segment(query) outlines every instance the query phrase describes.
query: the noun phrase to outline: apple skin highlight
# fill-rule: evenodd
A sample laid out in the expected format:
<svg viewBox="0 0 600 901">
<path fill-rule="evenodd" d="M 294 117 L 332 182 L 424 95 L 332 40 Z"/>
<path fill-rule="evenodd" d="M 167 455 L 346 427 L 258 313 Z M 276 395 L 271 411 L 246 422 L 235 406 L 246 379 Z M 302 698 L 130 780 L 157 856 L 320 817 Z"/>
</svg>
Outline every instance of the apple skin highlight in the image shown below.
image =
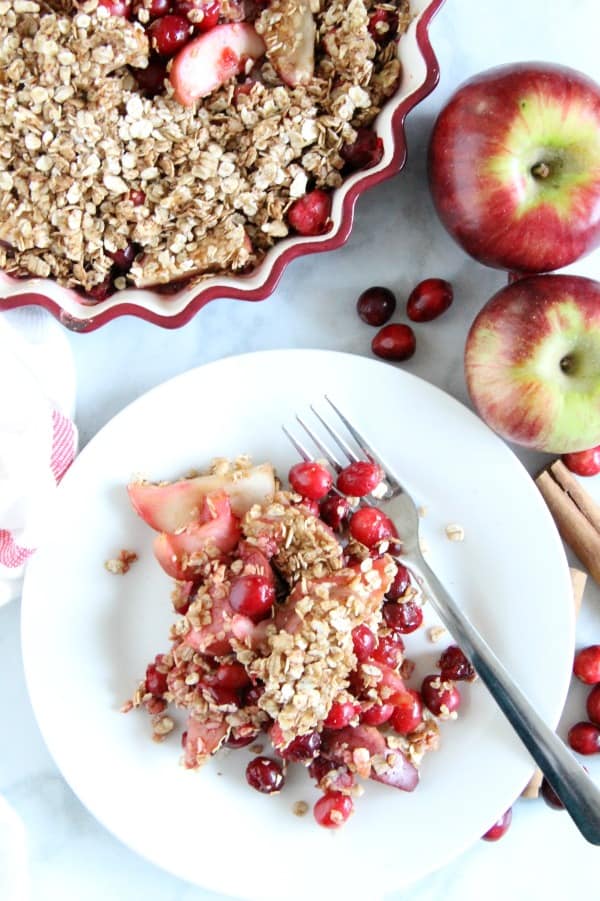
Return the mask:
<svg viewBox="0 0 600 901">
<path fill-rule="evenodd" d="M 544 452 L 560 454 L 584 450 L 600 444 L 600 283 L 588 278 L 562 275 L 541 275 L 522 279 L 503 288 L 492 297 L 475 318 L 467 337 L 465 352 L 465 373 L 468 391 L 478 413 L 487 424 L 503 437 L 518 444 Z"/>
<path fill-rule="evenodd" d="M 544 272 L 564 267 L 600 245 L 600 87 L 584 75 L 570 68 L 544 63 L 522 63 L 498 67 L 475 76 L 460 87 L 437 118 L 430 141 L 428 166 L 431 194 L 442 224 L 469 255 L 490 266 L 528 273 Z"/>
</svg>

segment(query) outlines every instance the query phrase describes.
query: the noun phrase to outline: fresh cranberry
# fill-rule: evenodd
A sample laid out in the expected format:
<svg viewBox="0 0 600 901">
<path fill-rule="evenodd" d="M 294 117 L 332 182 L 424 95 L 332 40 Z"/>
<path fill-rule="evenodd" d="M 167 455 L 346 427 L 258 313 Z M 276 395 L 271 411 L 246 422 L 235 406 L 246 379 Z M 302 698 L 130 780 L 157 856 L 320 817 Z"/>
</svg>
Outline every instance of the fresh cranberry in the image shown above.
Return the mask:
<svg viewBox="0 0 600 901">
<path fill-rule="evenodd" d="M 572 726 L 568 733 L 568 742 L 571 748 L 580 754 L 589 755 L 596 753 L 600 750 L 600 728 L 592 723 L 581 721 Z"/>
<path fill-rule="evenodd" d="M 294 202 L 289 209 L 287 216 L 289 225 L 299 234 L 305 236 L 313 236 L 322 234 L 327 231 L 330 224 L 331 198 L 327 193 L 319 189 L 315 189 Z"/>
<path fill-rule="evenodd" d="M 288 477 L 290 484 L 294 491 L 306 498 L 317 501 L 326 496 L 332 487 L 333 481 L 331 473 L 321 464 L 311 461 L 304 461 L 295 465 L 290 469 Z"/>
<path fill-rule="evenodd" d="M 157 657 L 155 662 L 148 665 L 146 670 L 145 685 L 146 691 L 154 695 L 159 696 L 163 694 L 167 689 L 167 674 L 160 672 L 157 668 L 157 663 L 161 662 Z"/>
<path fill-rule="evenodd" d="M 383 140 L 370 128 L 361 127 L 357 129 L 356 137 L 353 143 L 343 145 L 340 150 L 340 154 L 350 169 L 355 171 L 372 167 L 381 161 L 384 149 Z"/>
<path fill-rule="evenodd" d="M 407 302 L 407 312 L 408 318 L 415 322 L 425 322 L 430 321 L 438 317 L 453 303 L 453 290 L 451 284 L 443 279 L 431 278 L 420 282 L 412 291 Z"/>
<path fill-rule="evenodd" d="M 400 635 L 398 632 L 390 631 L 388 634 L 379 634 L 377 645 L 371 655 L 373 660 L 391 667 L 395 668 L 401 664 L 403 658 L 404 644 Z"/>
<path fill-rule="evenodd" d="M 125 273 L 129 271 L 137 253 L 137 249 L 134 244 L 129 244 L 123 249 L 112 252 L 107 252 L 107 254 L 113 261 L 115 269 L 120 273 Z"/>
<path fill-rule="evenodd" d="M 564 805 L 545 777 L 544 777 L 541 784 L 541 794 L 545 802 L 553 809 L 564 809 Z"/>
<path fill-rule="evenodd" d="M 209 31 L 217 25 L 221 11 L 221 5 L 220 0 L 175 0 L 173 11 L 177 14 L 188 19 L 193 24 L 195 31 L 200 33 Z M 198 15 L 202 12 L 202 16 Z"/>
<path fill-rule="evenodd" d="M 586 684 L 593 685 L 600 683 L 600 645 L 593 645 L 583 649 L 576 654 L 574 662 L 573 671 L 575 675 L 578 679 Z"/>
<path fill-rule="evenodd" d="M 163 16 L 170 11 L 171 5 L 171 0 L 134 0 L 134 11 L 137 15 L 142 11 L 146 11 L 151 19 Z"/>
<path fill-rule="evenodd" d="M 185 17 L 169 14 L 153 21 L 147 29 L 151 46 L 160 56 L 169 57 L 174 55 L 188 42 L 193 31 L 191 24 Z"/>
<path fill-rule="evenodd" d="M 337 478 L 337 487 L 339 491 L 348 496 L 355 497 L 362 497 L 371 493 L 380 483 L 384 477 L 381 467 L 374 463 L 363 461 L 357 461 L 350 464 L 341 471 Z"/>
<path fill-rule="evenodd" d="M 256 732 L 251 732 L 251 733 L 239 736 L 230 735 L 225 741 L 224 745 L 229 748 L 236 749 L 246 747 L 251 744 L 256 740 L 258 733 Z"/>
<path fill-rule="evenodd" d="M 397 35 L 399 24 L 399 19 L 398 14 L 389 10 L 381 9 L 376 9 L 369 17 L 368 29 L 371 36 L 375 42 L 381 45 L 387 44 Z"/>
<path fill-rule="evenodd" d="M 321 737 L 318 732 L 314 731 L 304 735 L 298 736 L 294 739 L 284 748 L 277 751 L 283 759 L 290 762 L 304 762 L 312 760 L 318 755 L 321 745 Z"/>
<path fill-rule="evenodd" d="M 361 624 L 353 629 L 351 634 L 352 636 L 354 652 L 358 661 L 363 662 L 369 658 L 376 646 L 377 640 L 371 629 L 366 624 Z"/>
<path fill-rule="evenodd" d="M 442 680 L 469 681 L 473 681 L 476 676 L 475 670 L 460 648 L 455 645 L 451 645 L 443 652 L 436 665 L 441 669 L 441 676 Z"/>
<path fill-rule="evenodd" d="M 590 449 L 581 451 L 564 454 L 561 459 L 566 467 L 575 474 L 586 477 L 593 476 L 600 473 L 600 445 Z"/>
<path fill-rule="evenodd" d="M 595 724 L 600 726 L 600 685 L 596 685 L 591 691 L 587 699 L 586 708 L 589 719 Z"/>
<path fill-rule="evenodd" d="M 370 548 L 382 541 L 398 535 L 393 523 L 382 511 L 375 507 L 365 506 L 357 510 L 350 519 L 349 528 L 350 535 L 357 541 Z"/>
<path fill-rule="evenodd" d="M 405 693 L 396 697 L 394 708 L 390 721 L 392 728 L 400 734 L 408 734 L 412 732 L 421 724 L 423 717 L 423 706 L 421 697 L 418 692 L 412 689 L 407 689 Z"/>
<path fill-rule="evenodd" d="M 383 327 L 375 336 L 371 343 L 372 352 L 385 360 L 402 361 L 412 357 L 416 349 L 416 340 L 415 335 L 411 327 L 405 324 L 394 323 Z"/>
<path fill-rule="evenodd" d="M 279 792 L 283 786 L 285 778 L 282 766 L 277 762 L 266 757 L 260 756 L 250 761 L 246 768 L 246 779 L 249 785 L 261 793 L 270 794 Z"/>
<path fill-rule="evenodd" d="M 441 676 L 432 674 L 425 677 L 422 684 L 421 691 L 422 697 L 425 704 L 434 715 L 439 716 L 447 716 L 458 709 L 461 699 L 458 689 L 451 681 L 442 680 Z"/>
<path fill-rule="evenodd" d="M 306 510 L 308 514 L 312 515 L 318 518 L 320 517 L 320 508 L 318 502 L 307 498 L 302 498 L 299 504 L 302 507 Z"/>
<path fill-rule="evenodd" d="M 360 318 L 369 325 L 379 327 L 388 321 L 396 310 L 396 298 L 392 291 L 384 287 L 375 286 L 365 290 L 359 297 L 357 303 L 357 311 Z"/>
<path fill-rule="evenodd" d="M 167 77 L 166 65 L 166 61 L 152 55 L 149 60 L 146 68 L 134 68 L 131 70 L 137 82 L 139 87 L 147 96 L 152 97 L 163 91 Z M 138 203 L 130 196 L 134 205 L 141 205 L 145 200 L 145 196 L 144 192 L 138 191 L 137 195 L 143 195 L 143 200 Z"/>
<path fill-rule="evenodd" d="M 98 5 L 105 8 L 112 15 L 126 18 L 130 18 L 132 6 L 131 0 L 99 0 Z"/>
<path fill-rule="evenodd" d="M 401 564 L 397 563 L 397 570 L 393 580 L 386 594 L 386 598 L 391 601 L 396 601 L 404 595 L 410 586 L 410 575 L 408 569 Z"/>
<path fill-rule="evenodd" d="M 221 663 L 214 674 L 214 682 L 224 687 L 235 691 L 239 691 L 249 687 L 251 685 L 251 681 L 244 667 L 241 663 L 236 661 L 229 663 Z"/>
<path fill-rule="evenodd" d="M 324 726 L 329 729 L 338 730 L 347 727 L 351 722 L 360 712 L 360 706 L 356 702 L 348 701 L 339 702 L 334 701 L 324 722 Z"/>
<path fill-rule="evenodd" d="M 387 703 L 375 703 L 363 710 L 360 720 L 362 724 L 373 726 L 379 726 L 387 722 L 394 712 L 394 705 Z"/>
<path fill-rule="evenodd" d="M 231 587 L 229 599 L 230 604 L 234 611 L 257 621 L 265 617 L 272 607 L 275 601 L 275 589 L 271 581 L 264 576 L 256 575 L 246 575 L 235 579 Z"/>
<path fill-rule="evenodd" d="M 339 828 L 349 817 L 353 811 L 353 801 L 349 796 L 340 792 L 332 791 L 325 794 L 315 803 L 313 811 L 316 822 L 320 825 L 326 828 Z"/>
<path fill-rule="evenodd" d="M 485 841 L 496 841 L 503 837 L 509 829 L 512 819 L 512 808 L 509 808 L 482 837 Z"/>
<path fill-rule="evenodd" d="M 397 630 L 404 634 L 409 634 L 417 630 L 421 625 L 423 621 L 423 614 L 421 606 L 411 599 L 402 603 L 390 602 L 385 603 L 383 607 L 383 614 L 385 621 L 389 628 Z"/>
<path fill-rule="evenodd" d="M 344 528 L 350 515 L 350 506 L 347 499 L 334 493 L 323 498 L 320 504 L 320 517 L 329 527 L 338 532 Z"/>
<path fill-rule="evenodd" d="M 146 199 L 146 195 L 144 191 L 137 189 L 132 189 L 129 194 L 129 199 L 134 207 L 140 206 L 144 204 Z"/>
</svg>

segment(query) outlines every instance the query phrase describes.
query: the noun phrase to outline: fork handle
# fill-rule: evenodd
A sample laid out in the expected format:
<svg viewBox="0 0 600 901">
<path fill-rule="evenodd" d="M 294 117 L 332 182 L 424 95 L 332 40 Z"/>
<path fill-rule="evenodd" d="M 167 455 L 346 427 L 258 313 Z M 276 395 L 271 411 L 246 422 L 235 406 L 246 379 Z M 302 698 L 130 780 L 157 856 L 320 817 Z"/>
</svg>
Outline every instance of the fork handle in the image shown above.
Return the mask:
<svg viewBox="0 0 600 901">
<path fill-rule="evenodd" d="M 463 614 L 458 606 L 426 562 L 421 559 L 416 566 L 414 560 L 406 561 L 422 578 L 433 608 L 470 660 L 481 679 L 558 796 L 577 827 L 587 841 L 596 845 L 600 845 L 600 790 L 588 776 L 561 739 L 544 722 L 486 642 Z"/>
</svg>

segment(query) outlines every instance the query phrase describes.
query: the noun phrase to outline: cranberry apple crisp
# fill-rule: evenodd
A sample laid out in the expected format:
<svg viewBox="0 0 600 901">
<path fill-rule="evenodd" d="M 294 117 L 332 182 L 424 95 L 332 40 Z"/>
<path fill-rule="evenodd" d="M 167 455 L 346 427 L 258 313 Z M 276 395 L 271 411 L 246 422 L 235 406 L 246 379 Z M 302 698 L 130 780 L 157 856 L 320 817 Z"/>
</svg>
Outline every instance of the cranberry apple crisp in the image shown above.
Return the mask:
<svg viewBox="0 0 600 901">
<path fill-rule="evenodd" d="M 400 68 L 395 41 L 409 23 L 408 0 L 80 0 L 0 0 L 0 267 L 13 275 L 51 277 L 97 301 L 129 285 L 138 287 L 185 283 L 213 272 L 244 272 L 257 264 L 270 246 L 290 232 L 318 235 L 329 228 L 330 194 L 350 171 L 372 165 L 381 158 L 381 142 L 370 126 L 399 83 Z"/>
<path fill-rule="evenodd" d="M 169 651 L 157 655 L 125 710 L 143 706 L 152 717 L 155 740 L 162 740 L 176 725 L 167 712 L 170 704 L 188 714 L 182 738 L 185 767 L 196 770 L 221 748 L 247 747 L 260 753 L 247 764 L 246 781 L 264 794 L 282 790 L 288 764 L 304 763 L 322 794 L 313 811 L 319 824 L 332 828 L 341 825 L 352 812 L 355 798 L 363 791 L 357 780 L 368 778 L 408 792 L 417 787 L 422 756 L 439 745 L 438 718 L 455 718 L 460 699 L 455 679 L 471 678 L 472 670 L 457 647 L 441 656 L 439 673 L 426 676 L 420 693 L 406 684 L 415 666 L 404 657 L 404 637 L 421 625 L 419 595 L 408 571 L 390 555 L 399 541 L 392 526 L 374 507 L 362 506 L 353 515 L 346 500 L 335 492 L 330 475 L 318 464 L 299 464 L 290 471 L 291 486 L 301 484 L 307 494 L 282 489 L 269 463 L 254 467 L 246 457 L 232 463 L 218 459 L 207 474 L 167 483 L 134 482 L 127 488 L 135 511 L 157 532 L 153 548 L 159 563 L 175 581 L 171 599 L 178 617 L 171 629 Z M 379 475 L 350 468 L 337 479 L 365 492 Z M 271 756 L 261 754 L 269 740 Z"/>
</svg>

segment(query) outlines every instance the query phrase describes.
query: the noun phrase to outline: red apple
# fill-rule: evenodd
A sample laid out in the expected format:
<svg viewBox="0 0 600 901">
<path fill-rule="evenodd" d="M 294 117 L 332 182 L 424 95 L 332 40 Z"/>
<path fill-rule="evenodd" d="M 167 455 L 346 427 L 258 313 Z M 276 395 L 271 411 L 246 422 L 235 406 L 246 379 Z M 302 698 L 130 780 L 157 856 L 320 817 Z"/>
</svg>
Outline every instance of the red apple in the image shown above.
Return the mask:
<svg viewBox="0 0 600 901">
<path fill-rule="evenodd" d="M 498 433 L 511 441 L 542 451 L 560 454 L 584 450 L 600 443 L 600 283 L 583 277 L 560 275 L 538 275 L 519 280 L 501 289 L 481 310 L 470 328 L 465 348 L 465 372 L 469 393 L 479 414 Z"/>
<path fill-rule="evenodd" d="M 600 245 L 600 87 L 578 71 L 545 63 L 508 64 L 479 74 L 461 86 L 441 112 L 434 126 L 429 149 L 429 180 L 433 199 L 442 223 L 467 253 L 487 265 L 530 273 L 550 271 L 567 265 Z"/>
</svg>

